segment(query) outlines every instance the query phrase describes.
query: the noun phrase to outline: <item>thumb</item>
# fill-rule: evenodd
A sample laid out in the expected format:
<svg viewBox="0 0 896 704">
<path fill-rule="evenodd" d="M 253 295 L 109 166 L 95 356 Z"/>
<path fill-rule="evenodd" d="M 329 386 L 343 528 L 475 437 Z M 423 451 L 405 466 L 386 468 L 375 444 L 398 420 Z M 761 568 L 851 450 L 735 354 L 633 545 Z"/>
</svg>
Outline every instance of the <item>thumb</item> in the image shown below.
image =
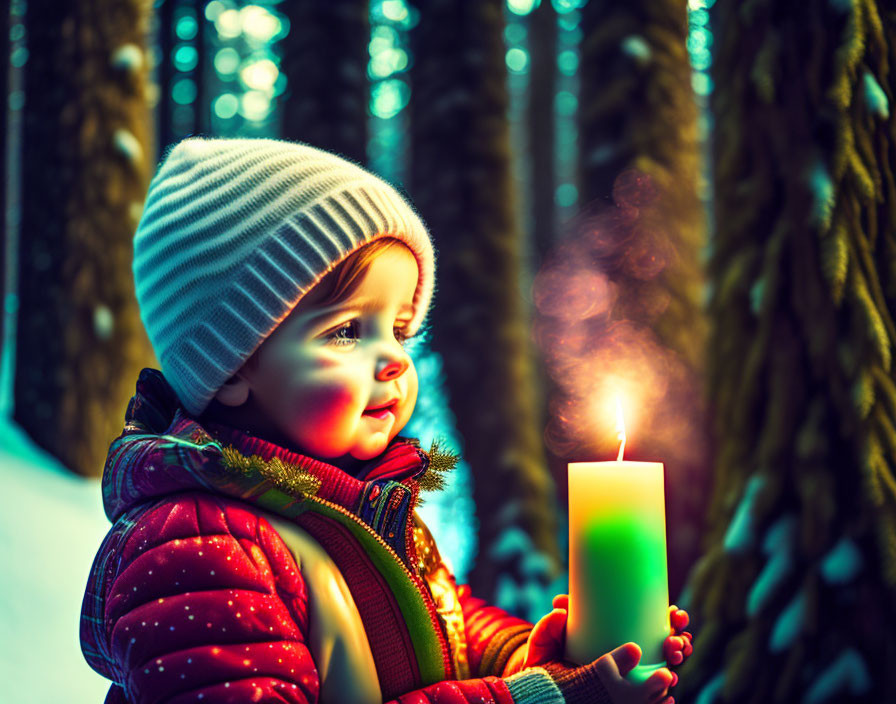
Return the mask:
<svg viewBox="0 0 896 704">
<path fill-rule="evenodd" d="M 562 656 L 565 634 L 567 612 L 560 609 L 554 609 L 551 613 L 539 620 L 535 625 L 528 639 L 528 648 L 525 666 L 529 666 Z"/>
<path fill-rule="evenodd" d="M 641 648 L 635 642 L 629 642 L 618 647 L 609 653 L 612 658 L 621 677 L 625 677 L 639 662 L 642 654 Z"/>
</svg>

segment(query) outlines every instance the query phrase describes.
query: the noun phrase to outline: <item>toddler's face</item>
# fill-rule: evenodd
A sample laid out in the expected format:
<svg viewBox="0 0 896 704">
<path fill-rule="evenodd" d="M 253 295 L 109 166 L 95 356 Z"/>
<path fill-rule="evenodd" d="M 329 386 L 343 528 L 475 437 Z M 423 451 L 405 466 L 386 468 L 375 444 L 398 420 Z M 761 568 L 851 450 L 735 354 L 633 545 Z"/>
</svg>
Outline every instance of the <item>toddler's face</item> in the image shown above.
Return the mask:
<svg viewBox="0 0 896 704">
<path fill-rule="evenodd" d="M 256 407 L 273 436 L 297 450 L 344 467 L 379 455 L 409 420 L 417 398 L 418 382 L 415 367 L 402 347 L 403 331 L 413 314 L 412 302 L 418 279 L 418 267 L 412 252 L 402 245 L 385 250 L 373 259 L 352 295 L 340 302 L 323 306 L 300 303 L 259 348 L 257 368 L 244 367 L 240 374 L 248 381 Z"/>
</svg>

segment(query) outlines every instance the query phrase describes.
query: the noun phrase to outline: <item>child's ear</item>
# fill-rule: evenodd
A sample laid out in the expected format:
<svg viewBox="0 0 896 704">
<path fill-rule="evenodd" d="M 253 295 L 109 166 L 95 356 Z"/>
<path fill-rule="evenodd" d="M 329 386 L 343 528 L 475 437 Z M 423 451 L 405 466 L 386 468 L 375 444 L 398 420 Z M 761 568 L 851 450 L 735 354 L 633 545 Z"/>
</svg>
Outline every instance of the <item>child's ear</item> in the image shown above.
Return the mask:
<svg viewBox="0 0 896 704">
<path fill-rule="evenodd" d="M 216 393 L 215 399 L 223 405 L 234 407 L 240 406 L 246 402 L 248 398 L 250 389 L 248 381 L 241 374 L 236 374 L 223 385 Z"/>
</svg>

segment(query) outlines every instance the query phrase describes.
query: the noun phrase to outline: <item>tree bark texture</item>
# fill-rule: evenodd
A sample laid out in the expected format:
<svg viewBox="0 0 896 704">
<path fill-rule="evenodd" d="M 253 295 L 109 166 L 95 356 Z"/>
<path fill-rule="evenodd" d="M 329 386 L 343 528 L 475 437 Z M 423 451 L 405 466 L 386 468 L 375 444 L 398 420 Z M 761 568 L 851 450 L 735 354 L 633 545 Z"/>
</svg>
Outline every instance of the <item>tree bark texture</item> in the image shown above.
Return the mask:
<svg viewBox="0 0 896 704">
<path fill-rule="evenodd" d="M 896 15 L 882 3 L 866 0 L 849 3 L 811 2 L 799 5 L 763 0 L 746 4 L 720 1 L 711 10 L 715 41 L 713 110 L 717 119 L 713 150 L 717 229 L 711 260 L 709 389 L 718 447 L 708 549 L 692 577 L 692 618 L 697 628 L 695 654 L 681 672 L 682 700 L 688 701 L 710 688 L 724 702 L 896 701 L 896 639 L 893 632 L 896 577 L 896 393 L 891 357 L 896 336 L 896 195 L 893 105 Z"/>
<path fill-rule="evenodd" d="M 25 13 L 30 57 L 24 68 L 26 97 L 22 140 L 22 214 L 19 271 L 19 308 L 14 392 L 16 421 L 43 447 L 73 471 L 86 475 L 100 475 L 109 443 L 121 430 L 124 412 L 139 369 L 154 360 L 139 318 L 131 270 L 132 239 L 152 167 L 146 89 L 146 39 L 151 4 L 142 0 L 57 3 L 50 0 L 29 0 Z"/>
<path fill-rule="evenodd" d="M 544 579 L 555 570 L 557 560 L 554 489 L 546 468 L 536 402 L 532 352 L 528 341 L 527 314 L 519 288 L 521 261 L 521 235 L 514 214 L 507 115 L 508 99 L 504 58 L 502 1 L 494 0 L 472 3 L 434 0 L 420 4 L 420 22 L 411 35 L 413 53 L 411 113 L 411 193 L 433 235 L 438 254 L 438 284 L 432 316 L 432 348 L 442 356 L 449 400 L 473 475 L 473 494 L 479 521 L 479 552 L 470 580 L 477 593 L 491 598 L 500 581 L 522 584 L 526 577 L 519 572 L 523 556 L 506 544 L 508 536 L 522 536 L 528 551 L 544 556 Z"/>
<path fill-rule="evenodd" d="M 282 137 L 334 152 L 362 164 L 366 163 L 368 99 L 367 73 L 370 35 L 369 3 L 361 0 L 331 0 L 327 2 L 290 2 L 279 6 L 291 25 L 289 33 L 281 42 L 283 52 L 282 69 L 288 79 L 288 88 L 282 98 Z"/>
<path fill-rule="evenodd" d="M 536 270 L 558 240 L 555 223 L 555 205 L 554 200 L 556 187 L 554 106 L 557 87 L 557 58 L 558 36 L 557 14 L 550 2 L 542 2 L 528 17 L 531 76 L 528 97 L 528 148 L 531 164 L 533 234 Z"/>
</svg>

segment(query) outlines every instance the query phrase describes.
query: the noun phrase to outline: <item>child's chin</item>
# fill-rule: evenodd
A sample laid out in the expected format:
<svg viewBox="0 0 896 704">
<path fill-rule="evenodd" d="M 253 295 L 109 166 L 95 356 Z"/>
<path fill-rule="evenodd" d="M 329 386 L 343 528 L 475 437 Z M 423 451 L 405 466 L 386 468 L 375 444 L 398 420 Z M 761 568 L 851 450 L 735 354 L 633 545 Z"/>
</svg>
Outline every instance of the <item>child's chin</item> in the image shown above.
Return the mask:
<svg viewBox="0 0 896 704">
<path fill-rule="evenodd" d="M 363 447 L 352 450 L 350 453 L 353 458 L 360 460 L 369 460 L 374 458 L 381 454 L 386 448 L 391 439 L 386 433 L 377 433 L 381 438 L 371 439 L 369 442 L 365 443 Z"/>
</svg>

